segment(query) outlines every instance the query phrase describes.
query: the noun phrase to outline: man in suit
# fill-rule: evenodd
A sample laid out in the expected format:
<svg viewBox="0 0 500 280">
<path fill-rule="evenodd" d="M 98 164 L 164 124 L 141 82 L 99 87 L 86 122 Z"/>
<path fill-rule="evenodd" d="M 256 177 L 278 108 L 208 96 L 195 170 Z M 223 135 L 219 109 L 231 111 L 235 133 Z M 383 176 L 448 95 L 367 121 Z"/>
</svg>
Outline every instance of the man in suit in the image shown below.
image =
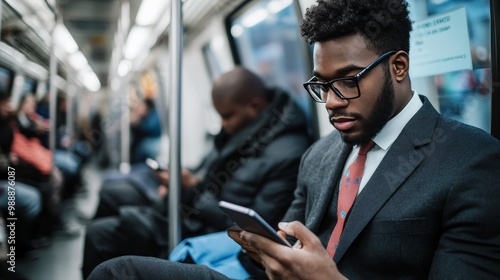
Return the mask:
<svg viewBox="0 0 500 280">
<path fill-rule="evenodd" d="M 263 265 L 268 279 L 494 279 L 500 278 L 500 203 L 500 142 L 485 132 L 442 116 L 434 109 L 427 98 L 412 91 L 409 76 L 409 36 L 411 25 L 406 1 L 331 0 L 321 2 L 307 10 L 301 33 L 314 47 L 314 77 L 303 85 L 315 101 L 325 103 L 330 121 L 336 130 L 313 145 L 302 158 L 294 201 L 279 226 L 281 235 L 297 239 L 292 248 L 283 246 L 261 236 L 246 231 L 231 235 L 252 257 Z M 143 259 L 123 258 L 112 262 L 96 271 L 96 275 L 108 272 L 117 265 L 135 263 L 160 268 L 163 280 L 178 272 L 197 279 L 225 279 L 214 272 L 201 274 L 203 268 Z M 369 27 L 369 22 L 379 22 L 383 27 L 379 33 Z M 359 171 L 359 163 L 365 161 L 355 179 L 348 177 Z M 348 190 L 355 190 L 350 200 Z M 372 141 L 374 147 L 366 149 Z"/>
</svg>

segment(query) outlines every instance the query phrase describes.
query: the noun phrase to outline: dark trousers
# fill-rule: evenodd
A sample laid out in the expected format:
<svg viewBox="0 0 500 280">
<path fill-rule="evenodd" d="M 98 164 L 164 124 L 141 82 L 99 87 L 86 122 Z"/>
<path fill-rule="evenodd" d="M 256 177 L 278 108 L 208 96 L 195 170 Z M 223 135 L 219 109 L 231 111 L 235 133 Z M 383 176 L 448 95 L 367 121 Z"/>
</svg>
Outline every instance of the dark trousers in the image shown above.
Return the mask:
<svg viewBox="0 0 500 280">
<path fill-rule="evenodd" d="M 158 239 L 151 236 L 151 232 L 156 232 L 157 230 L 144 227 L 144 224 L 135 223 L 132 218 L 124 220 L 128 214 L 121 213 L 125 209 L 129 209 L 139 207 L 149 208 L 152 204 L 150 200 L 146 199 L 145 195 L 138 190 L 128 178 L 117 178 L 119 179 L 104 180 L 101 187 L 99 204 L 93 220 L 87 225 L 84 248 L 82 271 L 84 278 L 88 276 L 93 269 L 100 263 L 115 257 L 127 255 L 160 256 L 162 252 L 166 250 L 166 246 L 162 246 Z M 137 216 L 141 216 L 141 212 L 134 212 Z M 163 223 L 151 223 L 160 225 Z"/>
<path fill-rule="evenodd" d="M 139 190 L 130 182 L 126 179 L 119 179 L 115 180 L 105 180 L 102 185 L 100 193 L 100 201 L 94 218 L 98 218 L 118 215 L 120 206 L 146 206 L 151 204 Z"/>
<path fill-rule="evenodd" d="M 118 216 L 100 218 L 91 222 L 87 227 L 87 233 L 85 237 L 84 252 L 82 270 L 84 280 L 96 266 L 105 261 L 120 256 L 127 255 L 158 256 L 160 253 L 160 248 L 154 239 L 144 236 L 130 234 L 130 231 L 135 229 L 124 229 Z M 139 234 L 142 232 L 138 230 L 133 233 Z"/>
<path fill-rule="evenodd" d="M 88 280 L 140 280 L 142 279 L 147 280 L 151 279 L 160 280 L 190 280 L 194 279 L 199 280 L 230 280 L 227 277 L 202 265 L 187 264 L 172 262 L 162 259 L 150 257 L 132 256 L 125 256 L 106 261 L 95 268 L 87 279 Z"/>
</svg>

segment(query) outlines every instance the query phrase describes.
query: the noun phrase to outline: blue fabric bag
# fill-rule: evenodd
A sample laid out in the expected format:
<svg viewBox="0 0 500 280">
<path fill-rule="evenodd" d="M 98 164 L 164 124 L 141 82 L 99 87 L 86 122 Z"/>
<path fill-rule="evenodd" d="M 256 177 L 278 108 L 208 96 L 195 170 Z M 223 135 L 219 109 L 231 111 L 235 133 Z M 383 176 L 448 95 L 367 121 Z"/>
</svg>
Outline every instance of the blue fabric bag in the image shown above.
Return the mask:
<svg viewBox="0 0 500 280">
<path fill-rule="evenodd" d="M 250 276 L 238 260 L 238 255 L 241 251 L 241 247 L 229 237 L 225 231 L 186 239 L 176 246 L 169 256 L 169 260 L 178 262 L 186 259 L 189 255 L 196 264 L 204 265 L 233 279 L 245 279 Z"/>
</svg>

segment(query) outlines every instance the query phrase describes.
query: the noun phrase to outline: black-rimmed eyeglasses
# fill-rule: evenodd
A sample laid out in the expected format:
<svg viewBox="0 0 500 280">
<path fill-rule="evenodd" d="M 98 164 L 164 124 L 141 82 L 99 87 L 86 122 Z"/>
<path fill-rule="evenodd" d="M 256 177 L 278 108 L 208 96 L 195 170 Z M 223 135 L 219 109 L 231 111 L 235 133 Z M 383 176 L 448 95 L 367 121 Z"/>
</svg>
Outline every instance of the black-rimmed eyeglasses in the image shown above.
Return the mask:
<svg viewBox="0 0 500 280">
<path fill-rule="evenodd" d="M 383 54 L 369 65 L 354 76 L 345 77 L 337 79 L 332 80 L 327 82 L 319 82 L 316 77 L 312 77 L 310 80 L 303 84 L 307 91 L 315 101 L 321 103 L 325 103 L 327 99 L 329 90 L 332 89 L 335 94 L 342 99 L 354 99 L 360 97 L 359 81 L 363 75 L 372 69 L 376 66 L 386 58 L 398 51 L 390 51 Z"/>
</svg>

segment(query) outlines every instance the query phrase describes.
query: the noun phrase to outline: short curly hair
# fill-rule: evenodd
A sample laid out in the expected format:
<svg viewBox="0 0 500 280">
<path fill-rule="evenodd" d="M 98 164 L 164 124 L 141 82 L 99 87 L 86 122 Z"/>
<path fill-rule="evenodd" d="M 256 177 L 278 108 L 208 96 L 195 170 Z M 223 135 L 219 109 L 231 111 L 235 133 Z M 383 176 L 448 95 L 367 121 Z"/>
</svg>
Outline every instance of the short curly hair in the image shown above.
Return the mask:
<svg viewBox="0 0 500 280">
<path fill-rule="evenodd" d="M 365 39 L 369 49 L 374 51 L 380 54 L 392 50 L 402 50 L 409 52 L 409 43 L 410 33 L 412 29 L 412 23 L 409 17 L 408 6 L 406 0 L 318 0 L 316 5 L 312 6 L 306 10 L 305 17 L 301 25 L 301 34 L 310 44 L 327 41 L 345 35 L 361 34 Z"/>
</svg>

